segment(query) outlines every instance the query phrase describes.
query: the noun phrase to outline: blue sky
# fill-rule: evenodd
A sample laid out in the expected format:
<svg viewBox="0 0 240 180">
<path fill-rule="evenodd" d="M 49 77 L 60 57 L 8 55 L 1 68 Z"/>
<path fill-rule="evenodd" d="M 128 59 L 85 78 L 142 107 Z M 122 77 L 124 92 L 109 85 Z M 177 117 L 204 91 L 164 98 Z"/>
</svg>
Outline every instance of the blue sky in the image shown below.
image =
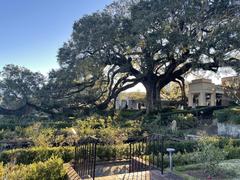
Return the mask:
<svg viewBox="0 0 240 180">
<path fill-rule="evenodd" d="M 107 5 L 114 1 L 112 0 L 0 0 L 0 69 L 6 64 L 15 64 L 24 66 L 34 71 L 39 71 L 45 74 L 50 70 L 58 67 L 56 55 L 58 50 L 64 42 L 68 40 L 72 31 L 72 26 L 75 20 L 79 19 L 84 15 L 89 14 L 98 10 L 102 10 Z"/>
</svg>

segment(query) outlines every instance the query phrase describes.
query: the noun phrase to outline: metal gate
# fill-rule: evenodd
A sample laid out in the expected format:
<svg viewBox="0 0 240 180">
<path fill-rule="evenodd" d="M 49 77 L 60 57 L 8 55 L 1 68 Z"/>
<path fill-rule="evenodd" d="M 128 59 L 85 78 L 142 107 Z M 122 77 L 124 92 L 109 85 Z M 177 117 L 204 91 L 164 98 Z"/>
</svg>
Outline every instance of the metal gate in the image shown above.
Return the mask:
<svg viewBox="0 0 240 180">
<path fill-rule="evenodd" d="M 158 135 L 154 135 L 146 137 L 145 137 L 136 141 L 130 142 L 130 153 L 129 168 L 129 172 L 134 172 L 151 170 L 156 169 L 161 170 L 162 175 L 163 173 L 163 167 L 164 143 L 164 139 L 162 136 Z"/>
<path fill-rule="evenodd" d="M 144 171 L 156 169 L 160 170 L 163 175 L 163 170 L 164 164 L 163 166 L 164 144 L 164 138 L 160 135 L 154 135 L 146 137 L 135 139 L 130 140 L 126 141 L 129 147 L 126 155 L 128 163 L 128 173 L 135 172 Z M 98 139 L 91 137 L 89 137 L 82 140 L 76 145 L 75 150 L 75 160 L 74 167 L 77 172 L 81 178 L 85 179 L 86 178 L 90 178 L 94 179 L 96 175 L 96 168 L 97 150 L 100 146 L 104 146 L 104 144 L 100 143 Z"/>
<path fill-rule="evenodd" d="M 87 178 L 91 178 L 94 180 L 95 176 L 96 162 L 96 153 L 98 140 L 94 138 L 90 137 L 87 138 L 81 141 L 76 145 L 75 150 L 75 155 L 74 168 L 80 177 L 84 179 Z"/>
</svg>

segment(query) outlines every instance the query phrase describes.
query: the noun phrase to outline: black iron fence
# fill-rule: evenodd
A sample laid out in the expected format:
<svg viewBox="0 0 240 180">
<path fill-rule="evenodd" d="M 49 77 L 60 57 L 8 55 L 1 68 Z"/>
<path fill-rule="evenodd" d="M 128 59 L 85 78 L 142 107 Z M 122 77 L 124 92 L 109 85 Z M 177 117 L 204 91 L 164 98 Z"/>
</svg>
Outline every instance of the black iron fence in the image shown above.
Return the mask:
<svg viewBox="0 0 240 180">
<path fill-rule="evenodd" d="M 129 143 L 130 149 L 129 156 L 130 154 L 129 172 L 134 172 L 150 170 L 156 169 L 161 170 L 162 175 L 163 173 L 163 165 L 164 145 L 164 140 L 163 136 L 157 135 L 153 135 L 151 136 L 145 137 L 139 140 L 135 141 Z"/>
<path fill-rule="evenodd" d="M 163 175 L 164 167 L 163 161 L 164 151 L 164 138 L 160 135 L 154 135 L 142 138 L 130 139 L 126 142 L 128 147 L 126 153 L 125 157 L 126 157 L 125 161 L 128 162 L 128 172 L 136 172 L 152 170 L 160 170 Z M 76 144 L 75 153 L 75 160 L 74 167 L 77 172 L 81 178 L 85 179 L 86 178 L 90 178 L 94 179 L 96 175 L 96 165 L 101 163 L 99 158 L 97 158 L 97 151 L 103 147 L 101 146 L 106 146 L 105 144 L 101 143 L 95 138 L 88 137 L 81 141 Z M 103 158 L 105 157 L 100 157 Z"/>
<path fill-rule="evenodd" d="M 95 178 L 96 160 L 96 153 L 98 140 L 93 138 L 89 137 L 77 143 L 75 149 L 75 153 L 74 168 L 81 178 L 85 179 L 86 178 Z"/>
</svg>

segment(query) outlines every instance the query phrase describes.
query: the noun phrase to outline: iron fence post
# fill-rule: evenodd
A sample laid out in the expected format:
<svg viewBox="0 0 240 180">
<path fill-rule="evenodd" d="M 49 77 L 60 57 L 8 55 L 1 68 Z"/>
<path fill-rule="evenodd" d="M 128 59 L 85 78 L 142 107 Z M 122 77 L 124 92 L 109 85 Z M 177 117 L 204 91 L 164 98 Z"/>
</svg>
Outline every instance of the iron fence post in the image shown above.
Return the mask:
<svg viewBox="0 0 240 180">
<path fill-rule="evenodd" d="M 97 143 L 94 143 L 94 157 L 93 170 L 93 178 L 92 176 L 93 180 L 95 179 L 95 174 L 96 170 L 95 172 L 96 168 L 96 163 L 97 151 L 96 153 L 97 149 Z"/>
<path fill-rule="evenodd" d="M 163 174 L 164 162 L 164 138 L 163 136 L 162 136 L 161 140 L 162 138 L 161 145 L 161 174 Z"/>
</svg>

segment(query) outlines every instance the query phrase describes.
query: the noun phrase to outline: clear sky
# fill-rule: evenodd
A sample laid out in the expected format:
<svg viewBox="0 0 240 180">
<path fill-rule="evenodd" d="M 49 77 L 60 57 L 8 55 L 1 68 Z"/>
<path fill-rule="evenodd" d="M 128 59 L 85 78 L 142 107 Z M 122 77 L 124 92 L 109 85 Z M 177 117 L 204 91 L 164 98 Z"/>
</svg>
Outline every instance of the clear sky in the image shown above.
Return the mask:
<svg viewBox="0 0 240 180">
<path fill-rule="evenodd" d="M 45 74 L 50 70 L 58 67 L 56 55 L 58 50 L 64 42 L 68 40 L 72 31 L 72 27 L 73 23 L 84 15 L 89 14 L 98 10 L 102 10 L 107 5 L 114 1 L 112 0 L 0 0 L 0 69 L 6 64 L 17 64 L 28 68 L 34 71 L 39 71 Z"/>
</svg>

